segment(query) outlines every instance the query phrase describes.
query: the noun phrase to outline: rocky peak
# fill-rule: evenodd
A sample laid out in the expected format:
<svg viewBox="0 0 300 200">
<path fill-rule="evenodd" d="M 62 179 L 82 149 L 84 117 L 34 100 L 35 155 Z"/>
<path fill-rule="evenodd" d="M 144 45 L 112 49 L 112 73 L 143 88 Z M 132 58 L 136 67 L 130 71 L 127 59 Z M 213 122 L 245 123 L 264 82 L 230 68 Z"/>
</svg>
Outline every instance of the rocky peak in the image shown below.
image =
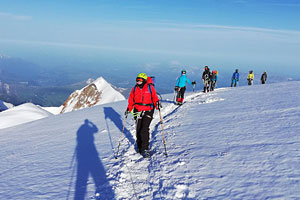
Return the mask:
<svg viewBox="0 0 300 200">
<path fill-rule="evenodd" d="M 82 89 L 81 90 L 77 90 L 71 94 L 62 106 L 61 114 L 62 113 L 63 113 L 81 109 L 91 107 L 95 105 L 113 102 L 116 101 L 124 100 L 125 98 L 123 95 L 114 89 L 113 89 L 111 85 L 105 81 L 102 77 L 100 77 Z"/>
</svg>

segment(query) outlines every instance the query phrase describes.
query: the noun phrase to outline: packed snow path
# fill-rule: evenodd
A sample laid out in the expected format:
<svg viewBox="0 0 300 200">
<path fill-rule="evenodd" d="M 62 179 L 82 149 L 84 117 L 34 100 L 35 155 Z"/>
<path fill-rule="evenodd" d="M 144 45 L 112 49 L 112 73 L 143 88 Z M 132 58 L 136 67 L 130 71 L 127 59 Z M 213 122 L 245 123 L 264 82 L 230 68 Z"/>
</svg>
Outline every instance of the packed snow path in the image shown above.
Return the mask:
<svg viewBox="0 0 300 200">
<path fill-rule="evenodd" d="M 159 116 L 157 111 L 151 125 L 151 150 L 153 154 L 150 159 L 143 159 L 134 149 L 135 138 L 134 121 L 129 117 L 125 123 L 124 138 L 121 143 L 119 159 L 114 158 L 117 146 L 120 138 L 124 120 L 123 114 L 127 105 L 126 101 L 96 107 L 47 118 L 19 126 L 0 130 L 0 143 L 1 147 L 0 158 L 0 199 L 95 199 L 95 192 L 99 193 L 99 199 L 242 199 L 300 199 L 300 100 L 300 82 L 289 82 L 284 83 L 246 87 L 218 89 L 213 92 L 205 94 L 200 92 L 186 94 L 186 103 L 178 107 L 172 103 L 173 94 L 164 96 L 162 112 L 167 144 L 168 157 L 165 157 Z"/>
</svg>

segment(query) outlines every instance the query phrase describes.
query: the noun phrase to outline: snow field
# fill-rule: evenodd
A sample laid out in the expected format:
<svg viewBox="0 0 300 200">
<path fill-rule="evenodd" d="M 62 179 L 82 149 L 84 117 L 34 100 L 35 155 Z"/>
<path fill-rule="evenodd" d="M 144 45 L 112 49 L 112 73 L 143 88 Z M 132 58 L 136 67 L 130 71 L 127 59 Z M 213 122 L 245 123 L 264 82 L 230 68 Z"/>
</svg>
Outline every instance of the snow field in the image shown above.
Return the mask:
<svg viewBox="0 0 300 200">
<path fill-rule="evenodd" d="M 135 152 L 135 127 L 130 115 L 125 122 L 124 137 L 121 133 L 124 121 L 123 114 L 127 106 L 127 101 L 117 102 L 46 118 L 22 125 L 0 130 L 0 162 L 5 164 L 0 166 L 0 199 L 76 199 L 95 199 L 95 192 L 99 193 L 101 199 L 116 199 L 120 200 L 135 199 L 164 199 L 168 200 L 195 199 L 282 199 L 293 200 L 300 199 L 300 123 L 300 104 L 299 100 L 300 90 L 300 82 L 289 82 L 285 83 L 234 88 L 221 88 L 206 94 L 200 92 L 186 93 L 185 103 L 181 106 L 177 106 L 172 103 L 173 95 L 164 95 L 161 113 L 163 117 L 163 124 L 168 154 L 165 158 L 159 114 L 156 110 L 150 129 L 151 135 L 150 147 L 153 154 L 151 159 L 144 159 Z M 119 158 L 114 158 L 120 138 L 122 139 Z M 85 172 L 89 172 L 87 182 L 80 181 L 86 177 Z M 80 148 L 83 142 L 86 148 Z M 92 173 L 95 168 L 98 173 Z"/>
</svg>

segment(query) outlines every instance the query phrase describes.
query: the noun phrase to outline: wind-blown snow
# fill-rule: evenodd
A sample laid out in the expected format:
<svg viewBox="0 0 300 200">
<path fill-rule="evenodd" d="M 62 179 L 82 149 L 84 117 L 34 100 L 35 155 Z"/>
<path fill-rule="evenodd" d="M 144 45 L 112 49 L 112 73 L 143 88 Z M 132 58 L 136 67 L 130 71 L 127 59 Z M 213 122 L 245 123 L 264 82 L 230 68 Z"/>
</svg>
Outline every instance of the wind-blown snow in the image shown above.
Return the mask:
<svg viewBox="0 0 300 200">
<path fill-rule="evenodd" d="M 14 126 L 25 123 L 44 118 L 52 115 L 52 114 L 41 108 L 31 103 L 26 103 L 19 106 L 13 107 L 4 111 L 0 113 L 0 129 L 3 129 L 9 127 Z"/>
<path fill-rule="evenodd" d="M 0 130 L 0 188 L 0 199 L 92 199 L 96 191 L 101 199 L 241 199 L 300 199 L 300 104 L 299 100 L 300 90 L 300 82 L 289 82 L 284 83 L 234 88 L 222 88 L 206 94 L 200 92 L 186 94 L 186 103 L 179 107 L 172 103 L 173 98 L 172 94 L 164 96 L 162 112 L 168 157 L 164 157 L 160 120 L 157 110 L 151 125 L 151 159 L 144 159 L 134 151 L 134 123 L 131 117 L 126 118 L 124 137 L 121 133 L 125 119 L 123 115 L 128 102 L 122 101 L 49 117 L 23 125 Z M 118 159 L 113 158 L 121 137 L 120 155 Z"/>
</svg>

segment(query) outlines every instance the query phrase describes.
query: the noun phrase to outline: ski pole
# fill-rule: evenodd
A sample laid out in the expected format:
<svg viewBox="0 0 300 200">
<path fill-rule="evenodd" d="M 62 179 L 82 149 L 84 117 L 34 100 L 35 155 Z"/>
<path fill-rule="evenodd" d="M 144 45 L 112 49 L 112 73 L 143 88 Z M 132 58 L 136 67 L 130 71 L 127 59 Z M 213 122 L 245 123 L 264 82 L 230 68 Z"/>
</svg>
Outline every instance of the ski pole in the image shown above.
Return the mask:
<svg viewBox="0 0 300 200">
<path fill-rule="evenodd" d="M 120 136 L 118 147 L 117 152 L 115 156 L 115 160 L 116 159 L 118 158 L 119 150 L 121 143 L 122 139 L 121 141 L 121 138 L 124 134 L 125 127 L 126 121 L 128 114 L 128 112 L 125 116 L 125 119 L 123 123 L 123 128 L 121 133 L 121 137 Z"/>
<path fill-rule="evenodd" d="M 168 156 L 166 146 L 165 135 L 164 134 L 163 123 L 161 113 L 159 108 L 160 121 L 162 130 L 163 141 L 165 152 L 166 158 Z"/>
</svg>

